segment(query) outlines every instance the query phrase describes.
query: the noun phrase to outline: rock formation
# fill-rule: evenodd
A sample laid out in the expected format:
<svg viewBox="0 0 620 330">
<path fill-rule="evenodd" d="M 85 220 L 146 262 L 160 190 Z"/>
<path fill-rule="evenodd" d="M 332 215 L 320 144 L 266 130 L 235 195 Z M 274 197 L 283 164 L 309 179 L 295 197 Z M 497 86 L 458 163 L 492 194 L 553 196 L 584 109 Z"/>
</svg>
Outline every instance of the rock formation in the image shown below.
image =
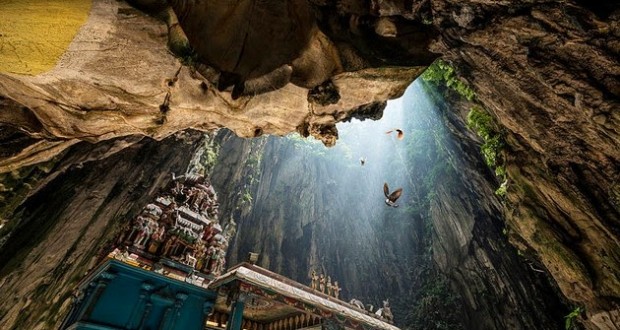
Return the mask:
<svg viewBox="0 0 620 330">
<path fill-rule="evenodd" d="M 563 324 L 563 316 L 570 312 L 549 275 L 535 270 L 539 265 L 519 255 L 503 232 L 504 224 L 499 199 L 494 193 L 495 179 L 482 160 L 474 136 L 466 131 L 463 119 L 443 101 L 437 101 L 436 109 L 423 107 L 406 93 L 403 102 L 411 105 L 403 111 L 412 115 L 405 128 L 409 133 L 415 129 L 425 133 L 410 136 L 418 154 L 405 154 L 413 175 L 404 187 L 405 195 L 398 210 L 384 206 L 382 189 L 383 179 L 399 182 L 408 177 L 394 152 L 379 153 L 385 157 L 392 157 L 381 178 L 376 177 L 377 157 L 363 166 L 347 167 L 347 162 L 358 163 L 340 154 L 327 157 L 309 146 L 301 147 L 292 140 L 269 138 L 263 144 L 230 137 L 224 137 L 213 179 L 218 190 L 229 194 L 222 205 L 222 214 L 234 214 L 239 224 L 238 236 L 231 246 L 230 261 L 240 260 L 250 251 L 261 252 L 260 264 L 303 282 L 312 268 L 337 276 L 343 288 L 343 299 L 357 298 L 366 303 L 378 305 L 384 297 L 391 297 L 397 325 L 417 328 L 431 327 L 434 323 L 414 320 L 408 316 L 412 309 L 421 309 L 439 296 L 420 294 L 422 283 L 429 280 L 434 291 L 443 290 L 457 303 L 439 302 L 426 310 L 426 318 L 464 329 L 556 329 Z M 237 209 L 242 197 L 234 197 L 247 182 L 248 172 L 261 179 L 246 190 L 252 195 L 253 204 Z M 435 267 L 448 278 L 448 287 L 443 287 L 438 279 L 423 278 L 424 267 Z M 347 140 L 345 149 L 357 153 L 360 149 Z M 226 170 L 233 164 L 247 164 L 232 171 Z M 252 160 L 257 153 L 262 161 L 256 166 Z M 432 131 L 434 138 L 420 141 Z M 363 147 L 377 149 L 378 145 L 370 144 Z M 370 131 L 366 134 L 384 134 Z"/>
<path fill-rule="evenodd" d="M 115 139 L 97 144 L 79 143 L 68 150 L 50 165 L 53 170 L 47 175 L 40 175 L 42 179 L 30 184 L 40 188 L 29 191 L 28 196 L 16 209 L 10 223 L 14 228 L 0 251 L 0 309 L 0 329 L 56 329 L 70 306 L 72 291 L 88 270 L 92 268 L 101 257 L 99 253 L 111 244 L 123 225 L 136 216 L 170 180 L 170 170 L 181 172 L 185 170 L 190 160 L 186 156 L 199 146 L 202 135 L 195 132 L 177 134 L 161 141 L 144 138 Z"/>
<path fill-rule="evenodd" d="M 292 84 L 260 95 L 232 99 L 229 91 L 219 92 L 201 65 L 216 65 L 215 61 L 192 65 L 193 57 L 183 59 L 184 65 L 168 51 L 166 25 L 117 0 L 94 0 L 90 16 L 53 71 L 32 77 L 0 73 L 0 123 L 5 134 L 2 155 L 0 173 L 31 172 L 45 177 L 46 164 L 52 163 L 82 141 L 93 142 L 117 139 L 108 153 L 128 148 L 145 135 L 159 140 L 187 127 L 204 130 L 227 126 L 240 136 L 281 135 L 294 131 L 313 135 L 331 146 L 338 136 L 334 123 L 352 116 L 352 109 L 363 110 L 402 94 L 408 83 L 438 54 L 452 63 L 475 91 L 477 100 L 504 129 L 506 145 L 503 152 L 508 178 L 507 200 L 501 208 L 507 218 L 511 241 L 550 272 L 563 294 L 575 304 L 585 307 L 584 321 L 588 328 L 616 329 L 620 321 L 620 142 L 619 133 L 620 83 L 620 12 L 618 4 L 599 1 L 485 1 L 430 0 L 412 1 L 310 0 L 299 4 L 313 7 L 316 27 L 338 50 L 344 72 L 331 78 L 341 99 L 325 98 L 325 102 L 308 102 L 309 90 Z M 44 191 L 51 181 L 45 181 L 34 190 Z M 294 52 L 276 63 L 289 61 Z M 2 208 L 22 210 L 17 205 Z"/>
<path fill-rule="evenodd" d="M 465 4 L 448 1 L 433 3 L 435 19 L 444 37 L 440 46 L 447 58 L 451 58 L 476 91 L 479 100 L 505 128 L 507 168 L 509 181 L 508 200 L 504 208 L 511 232 L 512 241 L 523 250 L 536 254 L 551 273 L 566 296 L 574 302 L 585 306 L 592 326 L 615 329 L 620 322 L 620 249 L 619 240 L 620 210 L 617 198 L 620 173 L 620 112 L 620 81 L 618 8 L 598 11 L 595 4 L 512 2 L 508 8 L 498 3 Z"/>
<path fill-rule="evenodd" d="M 163 23 L 121 2 L 106 0 L 96 0 L 86 24 L 81 29 L 54 70 L 34 77 L 0 73 L 0 95 L 3 106 L 0 115 L 0 123 L 15 125 L 40 141 L 36 148 L 25 149 L 19 154 L 2 161 L 2 173 L 18 167 L 49 160 L 53 150 L 57 153 L 80 140 L 94 142 L 129 135 L 147 135 L 158 140 L 185 128 L 207 130 L 225 126 L 236 132 L 239 136 L 252 137 L 268 134 L 282 135 L 297 130 L 306 135 L 311 134 L 329 144 L 334 144 L 338 134 L 331 128 L 335 122 L 348 117 L 351 110 L 361 105 L 384 101 L 401 95 L 408 84 L 422 72 L 423 66 L 405 69 L 379 68 L 339 74 L 332 81 L 341 93 L 337 104 L 312 104 L 308 102 L 308 90 L 290 84 L 274 92 L 236 100 L 232 100 L 229 92 L 220 92 L 194 69 L 199 64 L 186 66 L 170 53 L 166 45 L 167 32 Z"/>
</svg>

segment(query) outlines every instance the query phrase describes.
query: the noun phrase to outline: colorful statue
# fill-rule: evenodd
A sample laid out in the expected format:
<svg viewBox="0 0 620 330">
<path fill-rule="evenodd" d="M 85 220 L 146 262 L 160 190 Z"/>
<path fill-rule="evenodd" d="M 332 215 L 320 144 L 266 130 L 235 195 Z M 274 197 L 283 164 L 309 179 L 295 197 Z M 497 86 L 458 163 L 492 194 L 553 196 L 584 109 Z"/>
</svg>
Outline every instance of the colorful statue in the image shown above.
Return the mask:
<svg viewBox="0 0 620 330">
<path fill-rule="evenodd" d="M 213 237 L 215 234 L 215 230 L 213 227 L 213 222 L 210 222 L 204 229 L 202 236 L 202 240 L 206 241 L 204 242 L 209 242 Z"/>
<path fill-rule="evenodd" d="M 178 240 L 177 236 L 169 236 L 168 240 L 165 242 L 163 255 L 166 256 L 170 256 L 170 253 L 171 255 L 173 249 L 176 247 L 177 241 Z"/>
<path fill-rule="evenodd" d="M 151 220 L 147 220 L 143 222 L 142 227 L 138 234 L 138 235 L 134 241 L 134 246 L 139 247 L 144 247 L 147 241 L 152 233 Z"/>
<path fill-rule="evenodd" d="M 160 222 L 169 226 L 173 226 L 175 222 L 177 217 L 176 203 L 172 200 L 169 205 L 165 207 L 160 218 Z"/>
</svg>

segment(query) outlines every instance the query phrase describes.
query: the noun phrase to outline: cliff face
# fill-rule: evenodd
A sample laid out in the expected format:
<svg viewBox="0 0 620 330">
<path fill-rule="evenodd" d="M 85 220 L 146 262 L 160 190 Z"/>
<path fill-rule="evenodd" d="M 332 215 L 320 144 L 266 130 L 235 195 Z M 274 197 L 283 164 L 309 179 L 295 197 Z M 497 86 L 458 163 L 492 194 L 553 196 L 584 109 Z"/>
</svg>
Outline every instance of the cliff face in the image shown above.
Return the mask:
<svg viewBox="0 0 620 330">
<path fill-rule="evenodd" d="M 261 253 L 260 265 L 287 275 L 303 283 L 312 269 L 329 275 L 343 286 L 343 300 L 355 298 L 374 305 L 387 297 L 392 302 L 397 324 L 423 329 L 440 323 L 448 328 L 483 329 L 558 329 L 569 311 L 549 276 L 537 270 L 511 246 L 505 233 L 501 205 L 494 193 L 496 181 L 482 160 L 477 142 L 467 131 L 459 114 L 442 101 L 422 101 L 427 97 L 418 83 L 402 99 L 409 118 L 403 128 L 408 134 L 400 145 L 385 137 L 380 127 L 390 127 L 398 122 L 393 120 L 374 124 L 356 123 L 347 128 L 341 127 L 341 145 L 334 150 L 324 150 L 293 139 L 268 138 L 260 142 L 244 140 L 228 136 L 223 141 L 213 180 L 219 191 L 230 196 L 222 206 L 224 216 L 233 215 L 238 223 L 237 237 L 229 251 L 230 262 L 242 261 L 249 251 Z M 398 210 L 383 205 L 381 188 L 383 181 L 404 185 L 405 195 Z M 358 134 L 367 134 L 380 142 L 350 140 Z M 227 171 L 231 164 L 243 164 L 244 170 Z M 359 165 L 358 154 L 366 158 L 365 166 Z M 248 185 L 248 170 L 256 181 Z M 445 276 L 448 286 L 444 287 L 440 279 Z"/>
<path fill-rule="evenodd" d="M 587 5 L 571 4 L 512 2 L 508 8 L 498 3 L 465 4 L 447 1 L 432 3 L 444 36 L 441 47 L 476 91 L 477 97 L 505 128 L 507 147 L 505 152 L 509 182 L 508 199 L 505 210 L 513 242 L 525 251 L 534 251 L 553 276 L 567 298 L 586 306 L 589 321 L 597 327 L 616 329 L 619 323 L 620 265 L 618 183 L 620 172 L 619 102 L 620 86 L 618 7 L 609 5 L 600 11 L 595 2 Z"/>
<path fill-rule="evenodd" d="M 10 222 L 14 228 L 0 250 L 0 310 L 0 329 L 50 329 L 58 327 L 70 305 L 73 289 L 100 256 L 100 251 L 107 247 L 121 225 L 136 215 L 170 179 L 170 171 L 184 172 L 190 160 L 187 156 L 198 147 L 202 134 L 191 133 L 178 135 L 161 141 L 140 138 L 118 139 L 94 145 L 81 143 L 68 150 L 52 164 L 48 175 L 41 175 L 39 181 L 31 182 L 33 189 L 15 210 Z"/>
<path fill-rule="evenodd" d="M 430 203 L 430 215 L 433 226 L 433 257 L 439 267 L 450 279 L 463 300 L 468 321 L 468 328 L 526 329 L 555 328 L 561 327 L 562 321 L 569 310 L 568 303 L 562 296 L 553 279 L 536 260 L 528 259 L 508 243 L 508 229 L 500 197 L 495 192 L 499 183 L 492 172 L 488 169 L 481 155 L 478 140 L 466 126 L 460 110 L 462 105 L 457 102 L 443 101 L 440 96 L 436 103 L 443 115 L 443 122 L 451 137 L 451 165 L 457 173 L 457 184 L 442 179 L 436 187 L 436 194 Z"/>
</svg>

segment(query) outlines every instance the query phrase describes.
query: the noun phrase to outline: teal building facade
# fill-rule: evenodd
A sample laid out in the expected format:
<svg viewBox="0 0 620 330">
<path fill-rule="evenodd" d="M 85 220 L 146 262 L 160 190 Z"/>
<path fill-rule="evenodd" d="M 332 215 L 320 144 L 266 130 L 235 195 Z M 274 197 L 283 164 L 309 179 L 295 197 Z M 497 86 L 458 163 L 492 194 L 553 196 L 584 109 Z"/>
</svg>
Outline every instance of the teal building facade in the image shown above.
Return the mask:
<svg viewBox="0 0 620 330">
<path fill-rule="evenodd" d="M 170 278 L 152 271 L 146 270 L 115 260 L 108 260 L 84 280 L 75 293 L 73 305 L 61 328 L 62 330 L 93 329 L 101 330 L 124 329 L 166 330 L 179 329 L 177 330 L 204 329 L 208 315 L 212 312 L 217 294 L 217 292 L 185 282 Z"/>
</svg>

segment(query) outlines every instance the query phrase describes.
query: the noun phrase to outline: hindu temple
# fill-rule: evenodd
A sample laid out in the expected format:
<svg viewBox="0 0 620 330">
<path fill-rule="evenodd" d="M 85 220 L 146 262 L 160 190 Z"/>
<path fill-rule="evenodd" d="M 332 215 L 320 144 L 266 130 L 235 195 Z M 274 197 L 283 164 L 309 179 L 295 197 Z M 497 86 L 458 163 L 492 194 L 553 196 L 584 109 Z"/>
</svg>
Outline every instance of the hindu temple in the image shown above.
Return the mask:
<svg viewBox="0 0 620 330">
<path fill-rule="evenodd" d="M 71 309 L 60 329 L 216 329 L 239 330 L 350 329 L 375 329 L 396 330 L 388 300 L 379 311 L 368 310 L 356 299 L 346 302 L 339 299 L 340 287 L 328 276 L 312 271 L 310 287 L 255 265 L 259 255 L 251 252 L 247 261 L 226 270 L 226 253 L 230 240 L 236 232 L 234 220 L 230 222 L 222 229 L 218 217 L 218 201 L 216 191 L 205 176 L 189 174 L 178 176 L 174 176 L 169 185 L 133 219 L 125 224 L 112 249 L 95 269 L 86 276 L 74 292 Z"/>
</svg>

